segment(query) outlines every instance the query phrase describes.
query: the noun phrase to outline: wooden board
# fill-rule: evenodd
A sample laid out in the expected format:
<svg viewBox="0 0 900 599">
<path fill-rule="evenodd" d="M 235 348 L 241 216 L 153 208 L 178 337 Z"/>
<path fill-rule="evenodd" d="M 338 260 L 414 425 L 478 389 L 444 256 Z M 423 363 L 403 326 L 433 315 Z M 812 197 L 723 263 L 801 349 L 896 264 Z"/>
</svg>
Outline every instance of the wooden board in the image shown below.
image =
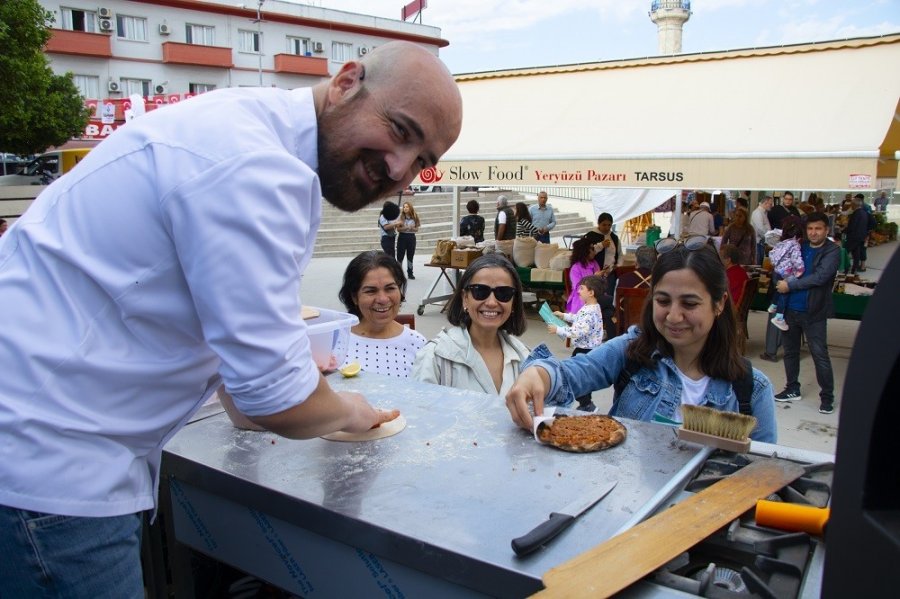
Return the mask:
<svg viewBox="0 0 900 599">
<path fill-rule="evenodd" d="M 762 499 L 800 477 L 804 472 L 803 466 L 777 458 L 756 461 L 683 501 L 592 549 L 546 572 L 543 577 L 545 590 L 535 595 L 541 597 L 608 597 L 630 585 L 668 562 L 755 506 L 758 499 Z"/>
<path fill-rule="evenodd" d="M 304 320 L 315 318 L 320 316 L 320 312 L 315 308 L 305 306 L 301 306 L 301 318 Z"/>
</svg>

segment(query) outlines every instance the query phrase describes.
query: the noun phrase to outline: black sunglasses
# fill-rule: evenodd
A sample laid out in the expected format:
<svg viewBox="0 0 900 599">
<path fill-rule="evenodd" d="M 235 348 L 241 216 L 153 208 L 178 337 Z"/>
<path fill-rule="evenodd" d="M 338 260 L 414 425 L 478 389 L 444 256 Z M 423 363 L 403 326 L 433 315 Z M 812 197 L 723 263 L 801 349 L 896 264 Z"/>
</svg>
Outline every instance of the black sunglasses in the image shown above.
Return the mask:
<svg viewBox="0 0 900 599">
<path fill-rule="evenodd" d="M 486 300 L 492 292 L 497 301 L 505 303 L 512 300 L 516 293 L 516 289 L 511 286 L 504 286 L 492 287 L 482 284 L 471 284 L 465 287 L 465 290 L 469 292 L 475 300 L 480 301 Z"/>
<path fill-rule="evenodd" d="M 659 254 L 665 253 L 674 249 L 680 245 L 689 251 L 695 251 L 707 246 L 708 242 L 708 237 L 703 235 L 691 235 L 683 239 L 678 239 L 671 237 L 664 238 L 657 241 L 654 247 Z"/>
</svg>

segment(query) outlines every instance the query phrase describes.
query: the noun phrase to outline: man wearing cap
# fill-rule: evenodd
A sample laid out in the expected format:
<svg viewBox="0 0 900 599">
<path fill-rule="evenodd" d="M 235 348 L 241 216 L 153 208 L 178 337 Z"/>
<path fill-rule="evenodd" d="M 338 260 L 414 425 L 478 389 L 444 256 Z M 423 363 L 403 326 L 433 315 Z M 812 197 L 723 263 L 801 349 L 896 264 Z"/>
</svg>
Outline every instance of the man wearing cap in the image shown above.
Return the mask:
<svg viewBox="0 0 900 599">
<path fill-rule="evenodd" d="M 714 218 L 711 212 L 711 208 L 709 202 L 702 202 L 697 209 L 690 213 L 685 231 L 689 235 L 715 236 L 717 232 L 715 225 Z"/>
<path fill-rule="evenodd" d="M 508 205 L 508 197 L 504 195 L 497 196 L 497 213 L 494 230 L 496 240 L 504 240 L 515 239 L 516 235 L 516 222 L 513 211 Z"/>
<path fill-rule="evenodd" d="M 538 203 L 529 207 L 529 212 L 532 219 L 532 223 L 538 230 L 537 241 L 544 243 L 550 243 L 550 232 L 556 225 L 556 220 L 554 210 L 551 206 L 547 204 L 548 197 L 547 192 L 542 190 L 538 193 L 537 200 Z"/>
</svg>

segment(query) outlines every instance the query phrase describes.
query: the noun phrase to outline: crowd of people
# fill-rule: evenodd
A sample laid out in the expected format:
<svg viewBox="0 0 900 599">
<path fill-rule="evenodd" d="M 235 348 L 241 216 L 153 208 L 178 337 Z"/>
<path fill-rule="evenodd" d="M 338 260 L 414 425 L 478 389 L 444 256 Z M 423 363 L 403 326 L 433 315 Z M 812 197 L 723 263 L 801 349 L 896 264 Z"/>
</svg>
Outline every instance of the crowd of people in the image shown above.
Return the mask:
<svg viewBox="0 0 900 599">
<path fill-rule="evenodd" d="M 596 249 L 586 237 L 576 241 L 576 248 L 586 247 L 575 263 L 583 269 L 565 310 L 555 313 L 567 326 L 548 325 L 548 332 L 575 343 L 571 359 L 557 360 L 545 343 L 529 349 L 520 338 L 526 329 L 522 282 L 512 261 L 497 251 L 476 258 L 464 271 L 446 308 L 447 325 L 429 341 L 395 321 L 407 284 L 397 260 L 380 251 L 367 251 L 354 258 L 347 267 L 339 296 L 349 310 L 361 320 L 353 329 L 347 362 L 361 362 L 361 370 L 505 397 L 513 421 L 527 429 L 544 404 L 595 411 L 591 393 L 613 385 L 627 369 L 631 381 L 616 390 L 612 414 L 649 421 L 680 423 L 682 403 L 703 404 L 724 410 L 738 411 L 738 399 L 731 389 L 739 380 L 752 380 L 752 411 L 759 423 L 750 437 L 770 442 L 775 440 L 774 395 L 770 381 L 739 355 L 735 315 L 731 302 L 725 265 L 711 244 L 665 239 L 659 252 L 642 252 L 647 274 L 634 284 L 648 286 L 650 300 L 645 304 L 641 324 L 612 339 L 605 339 L 601 298 L 607 295 L 607 283 L 593 257 Z M 667 389 L 648 398 L 648 389 Z"/>
</svg>

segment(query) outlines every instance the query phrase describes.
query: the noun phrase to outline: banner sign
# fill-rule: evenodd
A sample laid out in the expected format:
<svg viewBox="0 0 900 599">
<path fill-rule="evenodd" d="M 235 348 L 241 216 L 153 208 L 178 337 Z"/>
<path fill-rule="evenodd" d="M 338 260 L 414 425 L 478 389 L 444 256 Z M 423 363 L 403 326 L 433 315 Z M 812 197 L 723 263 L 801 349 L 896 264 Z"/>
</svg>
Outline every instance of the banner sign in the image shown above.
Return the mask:
<svg viewBox="0 0 900 599">
<path fill-rule="evenodd" d="M 593 187 L 667 189 L 845 189 L 852 188 L 871 189 L 876 178 L 877 160 L 863 157 L 730 158 L 726 157 L 691 158 L 666 157 L 654 158 L 527 160 L 448 160 L 419 172 L 418 182 L 424 185 L 444 185 L 508 187 L 522 186 Z"/>
<path fill-rule="evenodd" d="M 73 139 L 86 140 L 99 140 L 105 138 L 119 127 L 126 123 L 126 112 L 132 109 L 132 103 L 130 98 L 106 98 L 104 99 L 91 99 L 85 100 L 84 105 L 90 109 L 91 116 L 81 135 Z M 148 112 L 167 105 L 176 103 L 197 95 L 190 93 L 183 94 L 166 94 L 144 97 L 144 111 Z"/>
</svg>

